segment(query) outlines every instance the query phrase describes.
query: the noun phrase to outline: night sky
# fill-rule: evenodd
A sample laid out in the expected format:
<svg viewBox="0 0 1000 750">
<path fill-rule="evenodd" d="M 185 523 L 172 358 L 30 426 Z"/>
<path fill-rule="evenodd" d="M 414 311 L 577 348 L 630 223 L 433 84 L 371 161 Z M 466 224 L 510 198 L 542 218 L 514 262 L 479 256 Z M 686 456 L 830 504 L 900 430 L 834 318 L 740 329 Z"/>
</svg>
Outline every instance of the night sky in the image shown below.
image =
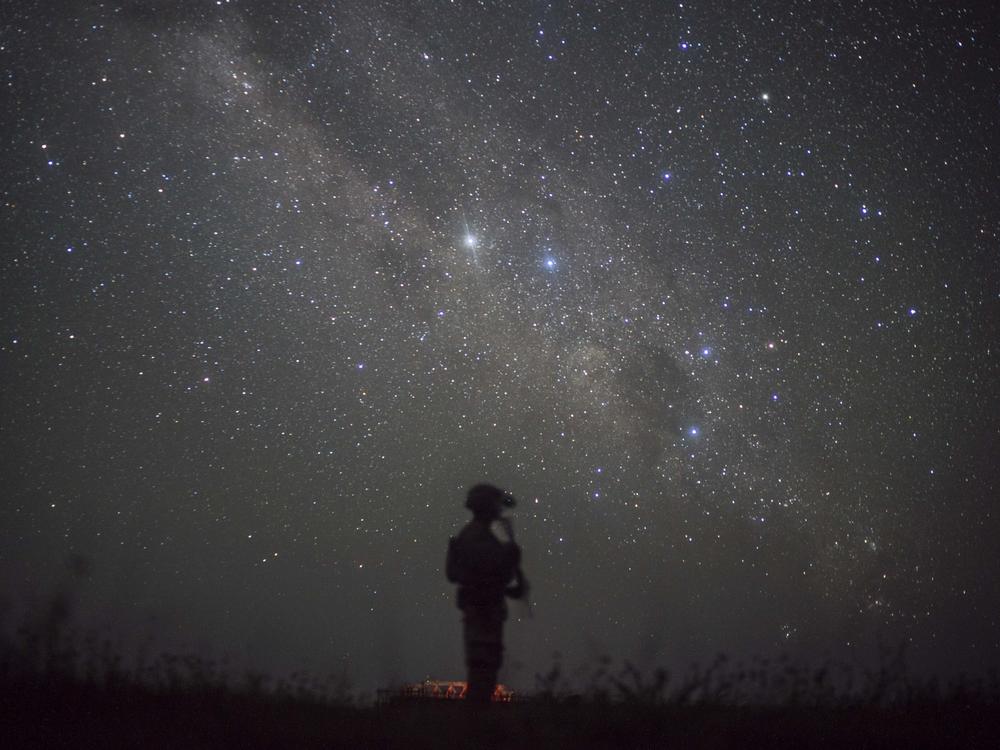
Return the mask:
<svg viewBox="0 0 1000 750">
<path fill-rule="evenodd" d="M 466 521 L 464 490 L 484 479 L 508 488 L 521 502 L 512 514 L 534 596 L 534 616 L 512 603 L 504 682 L 528 689 L 558 654 L 571 677 L 601 657 L 678 670 L 717 653 L 872 661 L 880 646 L 907 643 L 913 667 L 943 673 L 1000 664 L 1000 254 L 1000 29 L 991 11 L 954 3 L 202 2 L 5 5 L 0 33 L 0 244 L 0 456 L 0 611 L 5 629 L 56 591 L 72 592 L 75 623 L 116 638 L 125 652 L 148 639 L 158 648 L 230 658 L 235 669 L 346 671 L 356 688 L 463 675 L 459 612 L 442 570 L 447 539 Z"/>
</svg>

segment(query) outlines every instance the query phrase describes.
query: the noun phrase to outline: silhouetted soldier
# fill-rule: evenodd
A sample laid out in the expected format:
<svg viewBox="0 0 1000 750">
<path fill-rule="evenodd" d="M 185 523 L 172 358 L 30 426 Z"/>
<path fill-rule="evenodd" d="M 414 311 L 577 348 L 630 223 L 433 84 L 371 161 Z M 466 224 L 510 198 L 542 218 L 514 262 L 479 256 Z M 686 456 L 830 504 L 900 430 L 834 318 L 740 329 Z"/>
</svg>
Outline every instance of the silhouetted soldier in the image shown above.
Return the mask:
<svg viewBox="0 0 1000 750">
<path fill-rule="evenodd" d="M 450 539 L 446 562 L 447 580 L 458 584 L 457 604 L 463 613 L 463 631 L 466 663 L 468 672 L 466 700 L 475 703 L 488 703 L 494 691 L 503 654 L 502 631 L 507 612 L 505 597 L 521 598 L 526 595 L 527 585 L 520 568 L 521 550 L 514 541 L 509 521 L 501 516 L 502 509 L 515 507 L 515 498 L 490 484 L 477 484 L 468 491 L 465 505 L 473 514 L 473 519 L 465 525 L 458 535 Z M 493 521 L 503 522 L 509 539 L 505 542 L 500 540 L 490 531 Z"/>
</svg>

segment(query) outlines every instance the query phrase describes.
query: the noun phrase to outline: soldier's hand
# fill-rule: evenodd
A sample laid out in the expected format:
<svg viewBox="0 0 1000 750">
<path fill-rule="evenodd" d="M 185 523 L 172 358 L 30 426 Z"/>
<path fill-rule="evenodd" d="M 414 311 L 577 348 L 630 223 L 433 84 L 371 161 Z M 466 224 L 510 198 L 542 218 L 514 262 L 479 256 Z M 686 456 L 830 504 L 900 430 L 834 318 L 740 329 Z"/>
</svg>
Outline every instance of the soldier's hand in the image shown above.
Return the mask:
<svg viewBox="0 0 1000 750">
<path fill-rule="evenodd" d="M 508 587 L 505 591 L 505 595 L 509 598 L 517 600 L 524 599 L 527 595 L 529 588 L 527 581 L 521 577 L 516 584 Z"/>
</svg>

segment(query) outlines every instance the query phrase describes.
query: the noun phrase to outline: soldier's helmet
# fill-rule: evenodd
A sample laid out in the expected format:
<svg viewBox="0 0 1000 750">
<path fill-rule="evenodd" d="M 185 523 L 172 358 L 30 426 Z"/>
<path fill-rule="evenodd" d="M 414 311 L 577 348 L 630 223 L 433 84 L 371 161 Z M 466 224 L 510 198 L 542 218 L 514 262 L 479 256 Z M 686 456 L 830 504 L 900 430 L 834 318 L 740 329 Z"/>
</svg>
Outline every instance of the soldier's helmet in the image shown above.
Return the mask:
<svg viewBox="0 0 1000 750">
<path fill-rule="evenodd" d="M 468 490 L 465 507 L 472 511 L 474 515 L 497 513 L 503 508 L 513 508 L 516 504 L 515 498 L 497 487 L 486 483 L 479 483 Z"/>
</svg>

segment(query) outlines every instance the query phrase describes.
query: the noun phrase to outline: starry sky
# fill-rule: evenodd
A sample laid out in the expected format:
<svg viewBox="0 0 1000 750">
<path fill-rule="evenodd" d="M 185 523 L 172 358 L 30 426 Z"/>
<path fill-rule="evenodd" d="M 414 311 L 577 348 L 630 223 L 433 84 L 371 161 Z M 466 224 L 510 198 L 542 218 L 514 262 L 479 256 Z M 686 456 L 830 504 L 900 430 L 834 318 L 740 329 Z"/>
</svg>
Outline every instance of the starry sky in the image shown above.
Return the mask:
<svg viewBox="0 0 1000 750">
<path fill-rule="evenodd" d="M 906 643 L 915 668 L 940 672 L 1000 663 L 999 429 L 1000 51 L 996 19 L 973 3 L 863 2 L 200 2 L 7 6 L 3 11 L 0 216 L 0 450 L 4 461 L 0 529 L 0 610 L 5 628 L 53 591 L 72 591 L 75 622 L 132 643 L 218 656 L 266 670 L 345 671 L 359 690 L 400 681 L 461 677 L 460 616 L 442 570 L 447 538 L 465 522 L 464 489 L 483 479 L 508 487 L 521 501 L 512 514 L 534 596 L 534 615 L 512 604 L 504 682 L 527 689 L 558 655 L 572 677 L 600 656 L 678 669 L 716 653 L 871 660 L 882 646 Z"/>
</svg>

